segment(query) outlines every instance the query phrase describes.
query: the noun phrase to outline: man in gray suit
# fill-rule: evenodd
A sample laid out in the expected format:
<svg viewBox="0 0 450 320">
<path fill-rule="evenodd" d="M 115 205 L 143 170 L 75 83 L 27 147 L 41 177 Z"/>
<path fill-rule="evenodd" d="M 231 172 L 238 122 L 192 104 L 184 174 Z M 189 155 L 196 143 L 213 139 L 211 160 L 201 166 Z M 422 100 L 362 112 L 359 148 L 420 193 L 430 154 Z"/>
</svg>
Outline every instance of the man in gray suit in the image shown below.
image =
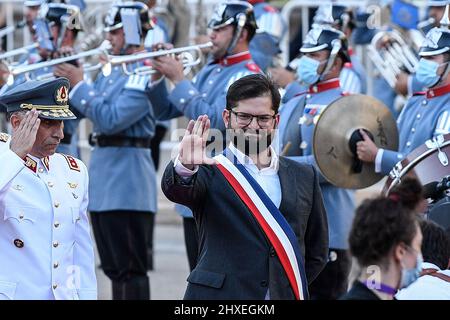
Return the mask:
<svg viewBox="0 0 450 320">
<path fill-rule="evenodd" d="M 189 276 L 185 299 L 308 299 L 308 284 L 314 280 L 326 264 L 328 251 L 328 232 L 327 219 L 319 186 L 319 176 L 312 165 L 300 164 L 283 157 L 279 157 L 270 145 L 279 121 L 278 109 L 281 95 L 271 81 L 261 74 L 253 74 L 237 80 L 228 90 L 225 109 L 222 114 L 231 142 L 222 154 L 210 159 L 206 155 L 206 143 L 211 122 L 205 114 L 195 121 L 191 120 L 181 143 L 179 156 L 167 166 L 162 181 L 163 192 L 170 200 L 187 206 L 192 209 L 199 233 L 200 250 L 198 263 Z"/>
</svg>

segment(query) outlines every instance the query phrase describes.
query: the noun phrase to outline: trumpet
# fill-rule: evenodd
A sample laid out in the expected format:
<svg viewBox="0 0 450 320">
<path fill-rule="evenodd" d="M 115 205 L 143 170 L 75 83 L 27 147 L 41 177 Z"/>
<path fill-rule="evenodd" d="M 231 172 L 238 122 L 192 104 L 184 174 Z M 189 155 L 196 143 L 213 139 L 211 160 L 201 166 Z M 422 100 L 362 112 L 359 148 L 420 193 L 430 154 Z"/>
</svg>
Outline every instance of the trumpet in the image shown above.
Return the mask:
<svg viewBox="0 0 450 320">
<path fill-rule="evenodd" d="M 418 61 L 414 52 L 406 43 L 398 32 L 394 30 L 390 31 L 383 31 L 376 34 L 368 46 L 368 55 L 381 74 L 392 88 L 395 88 L 396 81 L 397 77 L 401 72 L 405 71 L 409 73 L 414 73 L 417 65 Z"/>
<path fill-rule="evenodd" d="M 37 43 L 33 43 L 33 44 L 19 48 L 0 54 L 0 60 L 8 59 L 18 55 L 25 55 L 29 54 L 30 51 L 38 47 L 40 45 Z"/>
<path fill-rule="evenodd" d="M 107 56 L 108 51 L 111 47 L 110 42 L 106 40 L 97 48 L 92 50 L 81 52 L 77 54 L 69 56 L 41 62 L 29 65 L 22 65 L 11 67 L 10 66 L 8 79 L 7 84 L 11 86 L 14 82 L 14 77 L 21 74 L 27 74 L 34 71 L 47 67 L 55 66 L 56 65 L 79 59 L 97 55 L 103 55 Z M 89 71 L 91 71 L 102 68 L 103 64 L 99 63 L 98 64 L 91 66 Z M 45 75 L 40 77 L 45 77 Z"/>
<path fill-rule="evenodd" d="M 103 66 L 102 71 L 104 76 L 108 76 L 111 72 L 112 66 L 121 65 L 124 73 L 127 75 L 146 75 L 153 74 L 157 72 L 153 67 L 149 66 L 138 67 L 130 71 L 127 65 L 133 63 L 166 55 L 173 55 L 182 54 L 182 60 L 185 74 L 189 73 L 192 67 L 201 63 L 202 49 L 211 48 L 213 45 L 211 41 L 203 44 L 158 51 L 140 53 L 136 54 L 119 56 L 109 56 L 107 63 Z M 196 57 L 190 52 L 196 52 Z"/>
<path fill-rule="evenodd" d="M 4 28 L 0 29 L 0 38 L 1 38 L 13 32 L 17 29 L 21 29 L 22 28 L 26 25 L 26 21 L 21 21 L 15 26 L 8 26 Z"/>
</svg>

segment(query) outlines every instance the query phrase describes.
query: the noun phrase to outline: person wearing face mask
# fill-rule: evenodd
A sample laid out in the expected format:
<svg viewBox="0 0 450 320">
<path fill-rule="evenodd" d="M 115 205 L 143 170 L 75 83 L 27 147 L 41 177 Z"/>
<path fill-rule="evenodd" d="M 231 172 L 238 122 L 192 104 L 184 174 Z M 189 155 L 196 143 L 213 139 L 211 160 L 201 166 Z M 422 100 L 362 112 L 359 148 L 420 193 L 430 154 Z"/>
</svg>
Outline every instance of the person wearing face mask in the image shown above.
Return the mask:
<svg viewBox="0 0 450 320">
<path fill-rule="evenodd" d="M 319 6 L 314 17 L 313 28 L 323 25 L 329 25 L 343 32 L 348 40 L 350 40 L 355 26 L 355 18 L 352 10 L 346 6 L 334 4 L 330 7 L 329 3 Z M 345 92 L 353 94 L 360 93 L 366 93 L 367 89 L 366 73 L 358 57 L 349 45 L 348 52 L 351 62 L 346 62 L 339 77 L 341 86 Z M 297 64 L 300 58 L 298 57 L 290 62 L 287 68 L 270 68 L 269 71 L 276 83 L 286 90 L 282 98 L 284 104 L 300 92 L 305 91 L 305 84 L 299 81 Z"/>
<path fill-rule="evenodd" d="M 420 278 L 411 285 L 406 288 L 399 291 L 396 295 L 396 299 L 401 300 L 450 300 L 450 233 L 446 232 L 443 227 L 429 220 L 421 220 L 420 225 L 423 236 L 422 247 L 422 251 L 424 262 Z"/>
<path fill-rule="evenodd" d="M 340 86 L 339 76 L 344 64 L 349 61 L 345 37 L 342 32 L 329 26 L 319 26 L 309 31 L 300 50 L 304 55 L 300 58 L 298 68 L 298 79 L 308 85 L 307 90 L 300 93 L 282 106 L 280 113 L 279 139 L 273 144 L 283 150 L 284 155 L 296 161 L 316 165 L 313 153 L 313 134 L 316 122 L 321 113 L 330 103 L 343 96 L 343 92 Z M 310 287 L 311 298 L 323 300 L 336 299 L 346 291 L 351 264 L 349 255 L 347 238 L 354 212 L 354 191 L 338 188 L 331 184 L 320 174 L 320 182 L 329 223 L 329 259 L 326 267 Z"/>
<path fill-rule="evenodd" d="M 167 165 L 161 183 L 163 192 L 169 200 L 185 205 L 192 209 L 199 234 L 199 259 L 196 266 L 187 279 L 189 283 L 184 299 L 249 299 L 253 300 L 308 299 L 308 285 L 315 279 L 326 263 L 328 247 L 327 219 L 319 186 L 319 176 L 313 166 L 297 163 L 284 157 L 279 157 L 270 145 L 279 121 L 278 111 L 280 100 L 278 89 L 265 75 L 256 74 L 243 77 L 232 84 L 227 92 L 226 107 L 222 113 L 223 120 L 230 133 L 230 142 L 222 154 L 210 158 L 205 154 L 210 126 L 209 116 L 203 115 L 195 121 L 191 120 L 180 145 L 178 156 Z"/>
<path fill-rule="evenodd" d="M 180 62 L 169 56 L 160 57 L 153 61 L 153 66 L 175 85 L 169 94 L 165 82 L 155 80 L 154 84 L 148 91 L 149 98 L 153 105 L 161 109 L 161 117 L 165 119 L 178 117 L 183 115 L 190 119 L 196 119 L 203 114 L 207 114 L 211 122 L 212 128 L 217 129 L 225 133 L 225 127 L 221 117 L 226 98 L 226 93 L 231 84 L 243 76 L 260 72 L 260 68 L 256 65 L 249 50 L 249 44 L 256 32 L 257 26 L 252 5 L 245 1 L 226 1 L 217 6 L 214 14 L 209 23 L 210 33 L 210 40 L 213 44 L 207 63 L 191 81 L 187 79 L 183 73 L 183 68 Z M 176 205 L 176 210 L 183 218 L 184 233 L 189 265 L 191 270 L 195 267 L 198 253 L 198 236 L 191 210 L 187 207 Z"/>
<path fill-rule="evenodd" d="M 423 200 L 421 186 L 415 179 L 407 178 L 392 190 L 389 195 L 366 200 L 357 208 L 349 238 L 350 250 L 358 263 L 360 270 L 359 276 L 354 282 L 351 289 L 339 299 L 346 300 L 392 300 L 399 289 L 406 288 L 419 278 L 422 267 L 423 260 L 421 251 L 422 237 L 417 210 Z"/>
<path fill-rule="evenodd" d="M 428 90 L 416 93 L 408 100 L 397 121 L 400 139 L 398 150 L 385 150 L 377 147 L 369 137 L 363 132 L 364 141 L 357 142 L 357 153 L 360 160 L 371 163 L 375 163 L 375 171 L 387 175 L 395 165 L 416 148 L 435 136 L 450 133 L 450 35 L 448 15 L 444 15 L 440 28 L 434 28 L 429 31 L 419 53 L 421 58 L 416 71 L 416 78 Z M 447 14 L 450 5 L 447 5 Z"/>
</svg>

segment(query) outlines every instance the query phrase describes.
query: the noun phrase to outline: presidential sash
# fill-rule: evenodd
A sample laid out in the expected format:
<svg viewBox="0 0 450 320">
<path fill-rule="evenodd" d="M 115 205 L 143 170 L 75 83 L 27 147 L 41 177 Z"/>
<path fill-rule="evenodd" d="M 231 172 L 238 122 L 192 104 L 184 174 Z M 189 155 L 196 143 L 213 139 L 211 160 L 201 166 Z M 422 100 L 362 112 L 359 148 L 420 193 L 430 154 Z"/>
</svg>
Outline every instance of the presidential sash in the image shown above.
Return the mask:
<svg viewBox="0 0 450 320">
<path fill-rule="evenodd" d="M 283 267 L 292 289 L 297 300 L 304 300 L 308 299 L 307 279 L 304 268 L 304 263 L 295 233 L 284 217 L 272 201 L 257 182 L 231 152 L 227 148 L 224 153 L 213 158 L 218 162 L 218 168 L 243 202 L 249 209 L 275 250 Z"/>
</svg>

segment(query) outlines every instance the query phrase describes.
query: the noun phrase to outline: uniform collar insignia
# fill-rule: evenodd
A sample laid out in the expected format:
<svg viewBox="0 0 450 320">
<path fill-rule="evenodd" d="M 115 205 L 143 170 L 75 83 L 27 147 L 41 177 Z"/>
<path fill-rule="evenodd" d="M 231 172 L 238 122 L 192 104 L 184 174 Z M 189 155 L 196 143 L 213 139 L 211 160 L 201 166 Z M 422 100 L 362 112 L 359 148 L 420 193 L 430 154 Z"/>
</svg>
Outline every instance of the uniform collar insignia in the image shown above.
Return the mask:
<svg viewBox="0 0 450 320">
<path fill-rule="evenodd" d="M 42 162 L 47 171 L 49 171 L 49 157 L 46 157 L 42 159 Z"/>
<path fill-rule="evenodd" d="M 246 51 L 241 53 L 240 53 L 230 56 L 224 58 L 219 60 L 219 61 L 217 62 L 223 66 L 229 66 L 248 60 L 252 59 L 250 52 Z"/>
<path fill-rule="evenodd" d="M 0 141 L 3 142 L 7 142 L 9 138 L 9 135 L 5 133 L 1 133 L 0 131 Z"/>
<path fill-rule="evenodd" d="M 353 56 L 355 53 L 352 47 L 348 47 L 348 54 L 349 56 Z"/>
<path fill-rule="evenodd" d="M 340 82 L 338 78 L 337 79 L 333 79 L 326 81 L 318 83 L 315 85 L 310 86 L 308 92 L 311 93 L 318 93 L 332 89 L 335 89 L 340 87 Z"/>
<path fill-rule="evenodd" d="M 37 172 L 37 162 L 27 155 L 24 160 L 25 161 L 24 165 L 28 168 L 35 173 Z"/>
<path fill-rule="evenodd" d="M 442 86 L 432 89 L 427 90 L 426 94 L 427 98 L 431 99 L 436 97 L 441 96 L 450 92 L 450 84 L 448 84 L 443 86 Z"/>
</svg>

